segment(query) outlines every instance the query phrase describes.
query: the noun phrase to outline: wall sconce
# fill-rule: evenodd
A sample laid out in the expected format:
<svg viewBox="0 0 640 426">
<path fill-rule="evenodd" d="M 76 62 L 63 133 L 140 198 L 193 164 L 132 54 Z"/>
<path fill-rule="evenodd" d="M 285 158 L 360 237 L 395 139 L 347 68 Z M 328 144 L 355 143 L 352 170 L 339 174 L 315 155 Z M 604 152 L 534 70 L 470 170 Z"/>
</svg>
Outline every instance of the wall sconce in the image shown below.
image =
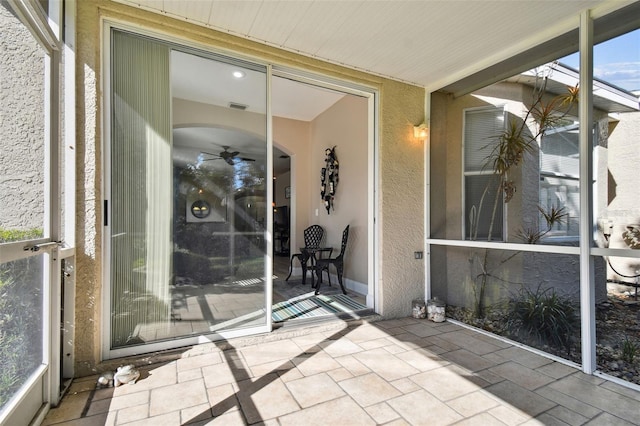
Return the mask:
<svg viewBox="0 0 640 426">
<path fill-rule="evenodd" d="M 419 139 L 426 139 L 428 135 L 428 127 L 424 123 L 417 126 L 414 126 L 414 138 Z"/>
</svg>

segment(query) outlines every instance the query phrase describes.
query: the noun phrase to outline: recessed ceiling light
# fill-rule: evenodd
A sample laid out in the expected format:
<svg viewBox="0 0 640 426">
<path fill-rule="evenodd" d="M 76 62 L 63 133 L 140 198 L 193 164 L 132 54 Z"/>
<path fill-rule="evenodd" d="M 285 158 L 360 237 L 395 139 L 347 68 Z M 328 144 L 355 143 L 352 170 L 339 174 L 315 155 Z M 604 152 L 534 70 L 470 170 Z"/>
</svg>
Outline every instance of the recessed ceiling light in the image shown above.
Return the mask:
<svg viewBox="0 0 640 426">
<path fill-rule="evenodd" d="M 237 79 L 240 79 L 245 77 L 245 72 L 238 70 L 234 71 L 233 71 L 232 75 Z"/>
</svg>

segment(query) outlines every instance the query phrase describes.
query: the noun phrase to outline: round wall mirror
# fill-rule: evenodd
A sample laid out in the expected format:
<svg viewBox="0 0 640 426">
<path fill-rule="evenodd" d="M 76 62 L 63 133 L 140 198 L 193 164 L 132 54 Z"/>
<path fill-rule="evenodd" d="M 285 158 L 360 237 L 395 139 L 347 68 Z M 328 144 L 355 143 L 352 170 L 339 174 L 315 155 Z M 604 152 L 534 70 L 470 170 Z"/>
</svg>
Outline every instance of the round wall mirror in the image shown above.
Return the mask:
<svg viewBox="0 0 640 426">
<path fill-rule="evenodd" d="M 194 217 L 201 219 L 205 218 L 210 215 L 211 209 L 209 203 L 203 200 L 198 200 L 193 202 L 191 206 L 191 212 Z"/>
</svg>

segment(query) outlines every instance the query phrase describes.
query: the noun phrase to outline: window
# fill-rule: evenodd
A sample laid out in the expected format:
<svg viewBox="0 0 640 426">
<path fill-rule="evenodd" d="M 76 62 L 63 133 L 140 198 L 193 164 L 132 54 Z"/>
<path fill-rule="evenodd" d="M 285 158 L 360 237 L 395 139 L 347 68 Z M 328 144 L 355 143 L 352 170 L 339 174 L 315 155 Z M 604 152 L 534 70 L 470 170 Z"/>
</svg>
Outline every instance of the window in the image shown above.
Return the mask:
<svg viewBox="0 0 640 426">
<path fill-rule="evenodd" d="M 579 228 L 579 123 L 575 121 L 546 131 L 542 136 L 540 144 L 540 192 L 539 199 L 540 207 L 548 212 L 551 208 L 564 209 L 566 219 L 555 224 L 547 236 L 552 237 L 578 237 Z M 546 229 L 544 221 L 540 220 L 541 231 Z"/>
<path fill-rule="evenodd" d="M 474 240 L 479 239 L 502 240 L 504 231 L 504 205 L 502 192 L 499 188 L 499 180 L 489 164 L 489 157 L 496 145 L 496 137 L 504 130 L 505 114 L 503 107 L 489 107 L 465 110 L 464 115 L 464 139 L 463 143 L 464 157 L 464 234 L 466 239 Z"/>
</svg>

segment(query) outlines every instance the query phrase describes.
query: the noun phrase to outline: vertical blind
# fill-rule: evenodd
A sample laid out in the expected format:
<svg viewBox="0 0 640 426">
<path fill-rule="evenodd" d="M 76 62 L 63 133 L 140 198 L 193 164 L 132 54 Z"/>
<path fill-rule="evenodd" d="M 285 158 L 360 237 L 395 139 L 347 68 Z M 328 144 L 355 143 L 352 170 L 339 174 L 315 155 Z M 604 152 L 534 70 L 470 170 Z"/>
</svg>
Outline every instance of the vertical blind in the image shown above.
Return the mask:
<svg viewBox="0 0 640 426">
<path fill-rule="evenodd" d="M 172 214 L 172 180 L 169 47 L 150 40 L 115 30 L 112 34 L 112 72 L 113 108 L 111 154 L 111 310 L 112 317 L 111 336 L 111 348 L 136 343 L 136 331 L 143 323 L 168 321 L 170 310 L 170 284 L 172 269 L 172 236 L 171 232 Z"/>
</svg>

